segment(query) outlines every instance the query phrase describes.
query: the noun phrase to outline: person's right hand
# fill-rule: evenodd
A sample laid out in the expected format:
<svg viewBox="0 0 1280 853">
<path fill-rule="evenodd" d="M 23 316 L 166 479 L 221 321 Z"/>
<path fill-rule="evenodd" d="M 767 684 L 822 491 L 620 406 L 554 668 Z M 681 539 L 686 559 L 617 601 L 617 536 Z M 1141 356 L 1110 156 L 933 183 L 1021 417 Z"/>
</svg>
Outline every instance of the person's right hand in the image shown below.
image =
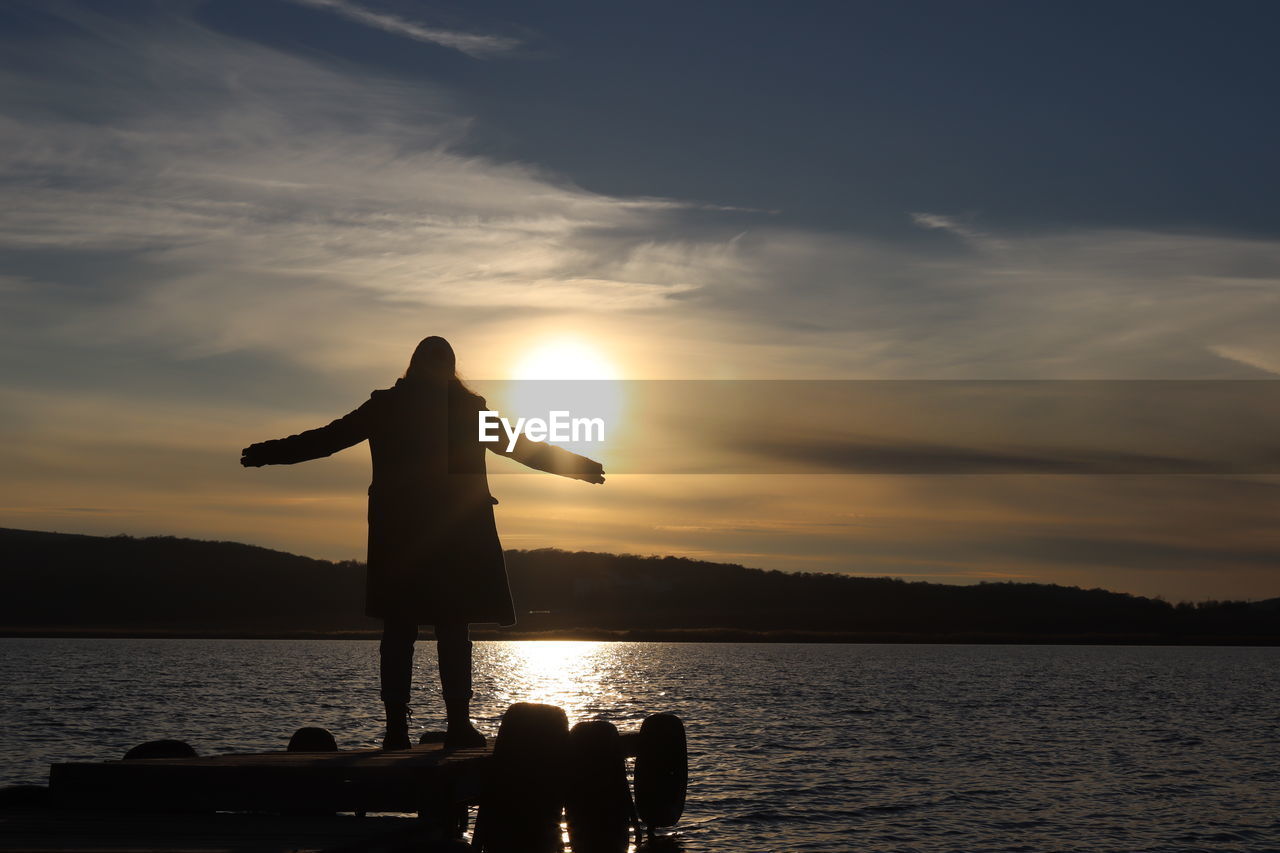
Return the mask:
<svg viewBox="0 0 1280 853">
<path fill-rule="evenodd" d="M 241 450 L 240 464 L 244 467 L 261 467 L 265 464 L 261 459 L 259 452 L 261 448 L 261 444 L 254 444 Z"/>
</svg>

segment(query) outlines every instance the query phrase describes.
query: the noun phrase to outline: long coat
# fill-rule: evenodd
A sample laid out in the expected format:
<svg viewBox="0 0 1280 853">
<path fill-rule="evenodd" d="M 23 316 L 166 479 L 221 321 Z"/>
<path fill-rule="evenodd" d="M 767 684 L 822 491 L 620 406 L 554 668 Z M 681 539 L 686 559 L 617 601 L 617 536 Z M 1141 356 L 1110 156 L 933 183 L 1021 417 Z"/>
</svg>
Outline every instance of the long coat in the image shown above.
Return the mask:
<svg viewBox="0 0 1280 853">
<path fill-rule="evenodd" d="M 371 450 L 373 474 L 369 492 L 366 615 L 433 624 L 466 622 L 511 625 L 516 621 L 502 549 L 497 533 L 485 466 L 485 448 L 513 457 L 531 467 L 571 476 L 588 460 L 557 447 L 521 438 L 513 453 L 507 454 L 505 441 L 489 444 L 478 441 L 477 414 L 488 407 L 483 398 L 469 392 L 459 382 L 401 381 L 389 389 L 374 391 L 362 406 L 326 426 L 281 439 L 255 444 L 246 450 L 246 465 L 289 464 L 327 456 L 368 439 Z"/>
</svg>

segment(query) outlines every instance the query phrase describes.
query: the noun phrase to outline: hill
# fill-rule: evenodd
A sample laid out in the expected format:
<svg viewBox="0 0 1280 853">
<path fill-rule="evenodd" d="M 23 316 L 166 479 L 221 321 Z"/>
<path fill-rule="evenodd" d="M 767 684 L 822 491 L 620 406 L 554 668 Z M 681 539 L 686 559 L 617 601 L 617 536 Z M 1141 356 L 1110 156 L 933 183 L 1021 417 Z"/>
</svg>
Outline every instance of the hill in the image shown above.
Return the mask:
<svg viewBox="0 0 1280 853">
<path fill-rule="evenodd" d="M 1028 583 L 985 583 L 965 586 L 827 574 L 791 573 L 672 557 L 661 558 L 545 549 L 506 552 L 513 590 L 521 616 L 517 632 L 542 635 L 674 639 L 763 639 L 1189 642 L 1275 642 L 1280 636 L 1280 601 L 1178 604 L 1103 590 Z M 245 544 L 164 537 L 95 536 L 0 529 L 0 632 L 11 634 L 343 635 L 373 631 L 379 624 L 362 616 L 364 574 L 361 562 L 318 560 Z"/>
</svg>

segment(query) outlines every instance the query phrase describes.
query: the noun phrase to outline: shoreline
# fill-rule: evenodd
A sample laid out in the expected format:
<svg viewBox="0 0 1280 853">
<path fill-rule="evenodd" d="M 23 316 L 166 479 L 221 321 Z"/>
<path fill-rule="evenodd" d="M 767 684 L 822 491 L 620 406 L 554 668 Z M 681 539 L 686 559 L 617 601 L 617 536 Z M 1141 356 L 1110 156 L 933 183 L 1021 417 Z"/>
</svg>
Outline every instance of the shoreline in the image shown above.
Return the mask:
<svg viewBox="0 0 1280 853">
<path fill-rule="evenodd" d="M 1011 634 L 972 632 L 943 634 L 824 632 L 792 630 L 753 631 L 728 629 L 607 630 L 579 629 L 532 631 L 471 630 L 475 641 L 582 641 L 605 642 L 857 644 L 958 645 L 1096 645 L 1119 646 L 1197 646 L 1280 647 L 1280 635 L 1202 635 L 1178 636 L 1143 634 Z M 85 628 L 0 628 L 0 639 L 86 639 L 299 640 L 379 640 L 380 630 L 368 629 L 345 631 L 245 631 Z M 424 627 L 421 640 L 430 642 L 430 632 Z"/>
</svg>

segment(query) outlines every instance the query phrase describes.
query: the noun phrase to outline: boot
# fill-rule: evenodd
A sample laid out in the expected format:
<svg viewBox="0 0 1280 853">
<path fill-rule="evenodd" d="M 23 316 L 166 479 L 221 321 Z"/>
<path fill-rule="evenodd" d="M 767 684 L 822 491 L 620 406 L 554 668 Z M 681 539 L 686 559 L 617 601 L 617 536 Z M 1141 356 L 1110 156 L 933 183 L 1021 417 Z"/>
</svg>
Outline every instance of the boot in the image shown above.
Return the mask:
<svg viewBox="0 0 1280 853">
<path fill-rule="evenodd" d="M 472 748 L 484 748 L 487 744 L 485 737 L 474 726 L 469 715 L 469 707 L 472 696 L 471 690 L 465 693 L 449 694 L 444 695 L 447 718 L 447 729 L 444 741 L 444 749 L 449 750 Z"/>
<path fill-rule="evenodd" d="M 406 750 L 412 747 L 408 729 L 411 713 L 407 704 L 399 703 L 386 703 L 386 731 L 383 741 L 383 750 Z"/>
<path fill-rule="evenodd" d="M 472 643 L 467 639 L 466 626 L 438 626 L 436 628 L 441 687 L 447 715 L 447 728 L 444 744 L 445 749 L 482 748 L 486 746 L 485 738 L 474 726 L 470 720 L 469 709 L 472 696 Z"/>
</svg>

